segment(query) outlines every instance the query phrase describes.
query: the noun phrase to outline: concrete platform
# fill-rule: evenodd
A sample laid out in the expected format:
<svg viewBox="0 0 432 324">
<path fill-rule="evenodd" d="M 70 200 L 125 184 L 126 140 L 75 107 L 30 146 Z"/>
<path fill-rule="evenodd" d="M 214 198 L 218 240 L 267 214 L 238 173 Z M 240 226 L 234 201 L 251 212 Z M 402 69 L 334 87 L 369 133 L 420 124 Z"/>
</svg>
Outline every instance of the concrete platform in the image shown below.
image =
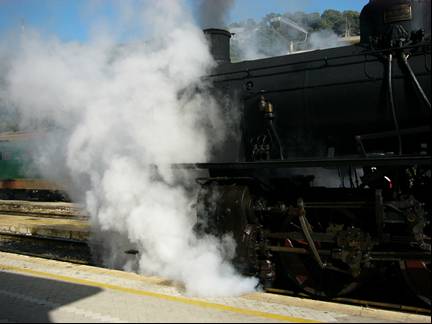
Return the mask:
<svg viewBox="0 0 432 324">
<path fill-rule="evenodd" d="M 57 238 L 83 241 L 87 241 L 89 234 L 89 225 L 86 220 L 70 218 L 55 218 L 47 217 L 23 216 L 0 213 L 0 233 L 25 235 L 30 236 L 40 236 L 50 238 Z"/>
<path fill-rule="evenodd" d="M 322 302 L 262 293 L 253 293 L 237 297 L 213 298 L 196 298 L 183 295 L 182 288 L 160 278 L 147 277 L 125 272 L 105 269 L 0 252 L 0 322 L 239 322 L 383 322 L 431 322 L 430 317 Z"/>
</svg>

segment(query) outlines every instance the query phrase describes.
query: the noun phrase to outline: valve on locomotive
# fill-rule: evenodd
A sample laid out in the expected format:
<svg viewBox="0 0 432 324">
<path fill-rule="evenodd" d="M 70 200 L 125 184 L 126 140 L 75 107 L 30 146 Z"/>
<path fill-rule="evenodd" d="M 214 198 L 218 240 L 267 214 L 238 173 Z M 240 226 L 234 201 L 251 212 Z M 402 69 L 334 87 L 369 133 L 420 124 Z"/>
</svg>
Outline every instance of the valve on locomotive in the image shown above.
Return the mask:
<svg viewBox="0 0 432 324">
<path fill-rule="evenodd" d="M 273 105 L 264 95 L 259 96 L 258 106 L 259 110 L 262 114 L 263 121 L 262 126 L 263 126 L 262 133 L 256 137 L 251 140 L 252 152 L 251 160 L 268 160 L 277 159 L 284 160 L 284 156 L 282 144 L 278 133 L 276 127 L 274 123 L 275 117 Z"/>
</svg>

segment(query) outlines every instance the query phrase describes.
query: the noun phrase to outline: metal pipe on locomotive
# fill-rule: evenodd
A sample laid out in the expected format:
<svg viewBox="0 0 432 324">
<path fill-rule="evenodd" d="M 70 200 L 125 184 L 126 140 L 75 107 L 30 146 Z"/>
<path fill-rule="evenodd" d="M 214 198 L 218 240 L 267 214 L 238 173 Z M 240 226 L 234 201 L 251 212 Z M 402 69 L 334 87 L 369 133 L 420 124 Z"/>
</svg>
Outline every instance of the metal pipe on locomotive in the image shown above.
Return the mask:
<svg viewBox="0 0 432 324">
<path fill-rule="evenodd" d="M 323 297 L 343 295 L 353 290 L 377 272 L 396 266 L 401 269 L 407 283 L 421 299 L 430 304 L 430 265 L 431 165 L 430 146 L 431 130 L 430 81 L 431 51 L 430 0 L 370 0 L 360 14 L 361 35 L 360 44 L 231 64 L 229 51 L 230 33 L 219 29 L 204 30 L 218 65 L 210 77 L 216 93 L 238 100 L 242 117 L 238 137 L 224 146 L 224 154 L 211 163 L 197 164 L 199 168 L 207 169 L 210 176 L 198 179 L 201 185 L 198 218 L 209 217 L 206 228 L 196 229 L 221 234 L 231 232 L 237 243 L 235 264 L 242 273 L 259 277 L 264 286 L 294 284 L 307 293 Z"/>
</svg>

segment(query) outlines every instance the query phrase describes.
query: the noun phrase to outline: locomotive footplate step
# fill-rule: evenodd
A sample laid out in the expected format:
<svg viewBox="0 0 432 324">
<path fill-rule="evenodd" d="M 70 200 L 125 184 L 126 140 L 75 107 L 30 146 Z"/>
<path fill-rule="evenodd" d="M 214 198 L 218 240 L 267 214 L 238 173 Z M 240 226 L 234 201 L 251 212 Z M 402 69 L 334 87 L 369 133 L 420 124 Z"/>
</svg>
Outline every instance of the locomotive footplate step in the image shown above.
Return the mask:
<svg viewBox="0 0 432 324">
<path fill-rule="evenodd" d="M 431 317 L 390 311 L 375 310 L 365 307 L 350 306 L 263 293 L 251 293 L 236 297 L 200 298 L 184 295 L 181 287 L 161 278 L 144 276 L 125 272 L 0 252 L 0 275 L 2 284 L 0 288 L 0 322 L 89 322 L 205 322 L 382 322 L 429 322 Z"/>
</svg>

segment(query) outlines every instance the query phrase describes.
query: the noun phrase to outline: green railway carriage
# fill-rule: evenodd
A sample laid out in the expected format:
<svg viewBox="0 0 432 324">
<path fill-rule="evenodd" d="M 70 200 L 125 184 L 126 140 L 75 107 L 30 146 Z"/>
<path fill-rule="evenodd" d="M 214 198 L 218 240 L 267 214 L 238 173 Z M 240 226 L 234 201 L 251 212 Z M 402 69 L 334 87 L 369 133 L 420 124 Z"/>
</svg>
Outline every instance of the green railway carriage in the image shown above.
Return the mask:
<svg viewBox="0 0 432 324">
<path fill-rule="evenodd" d="M 32 155 L 32 150 L 36 138 L 43 135 L 38 133 L 30 132 L 6 132 L 0 134 L 0 199 L 38 200 L 67 200 L 65 194 L 58 185 L 42 177 L 37 171 L 34 165 Z"/>
<path fill-rule="evenodd" d="M 31 177 L 32 178 L 37 178 L 37 174 L 31 174 L 29 170 L 31 161 L 30 162 L 29 147 L 33 133 L 13 132 L 8 133 L 0 133 L 0 180 L 22 179 Z"/>
</svg>

